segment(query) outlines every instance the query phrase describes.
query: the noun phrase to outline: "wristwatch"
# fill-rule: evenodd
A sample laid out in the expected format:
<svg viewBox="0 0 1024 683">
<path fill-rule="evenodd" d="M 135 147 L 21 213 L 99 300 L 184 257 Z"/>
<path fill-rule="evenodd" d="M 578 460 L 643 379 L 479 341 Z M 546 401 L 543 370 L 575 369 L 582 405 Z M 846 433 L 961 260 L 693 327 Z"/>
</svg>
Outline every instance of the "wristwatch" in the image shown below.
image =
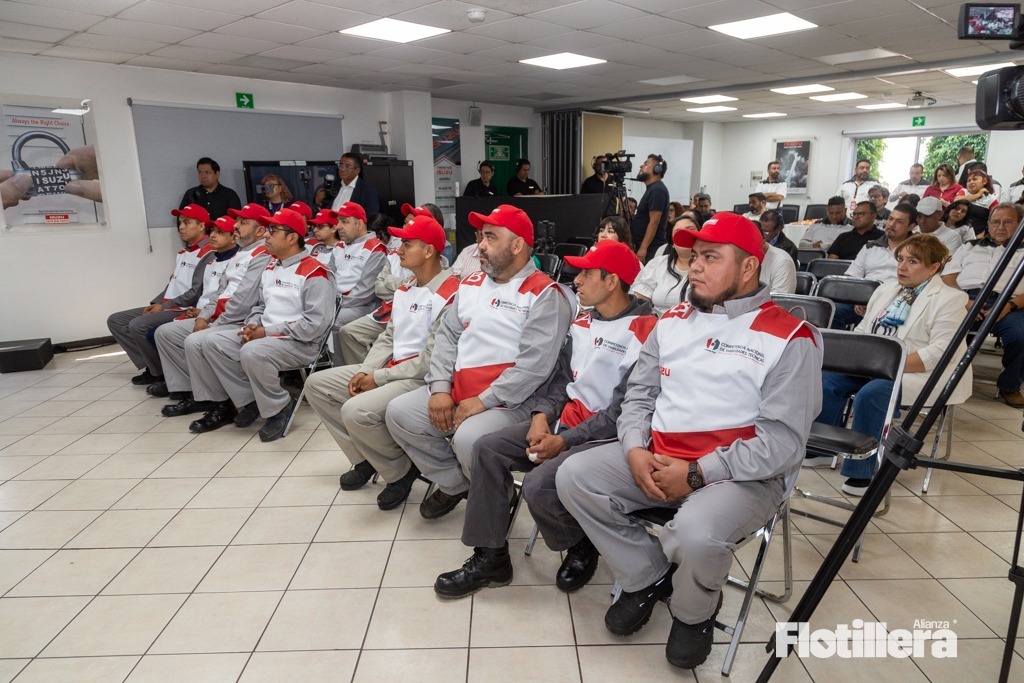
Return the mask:
<svg viewBox="0 0 1024 683">
<path fill-rule="evenodd" d="M 1010 307 L 1010 313 L 1015 312 L 1020 308 L 1012 298 L 1008 301 L 1009 309 Z"/>
<path fill-rule="evenodd" d="M 687 477 L 687 483 L 691 489 L 696 490 L 704 486 L 705 482 L 696 462 L 690 462 L 689 465 Z"/>
</svg>

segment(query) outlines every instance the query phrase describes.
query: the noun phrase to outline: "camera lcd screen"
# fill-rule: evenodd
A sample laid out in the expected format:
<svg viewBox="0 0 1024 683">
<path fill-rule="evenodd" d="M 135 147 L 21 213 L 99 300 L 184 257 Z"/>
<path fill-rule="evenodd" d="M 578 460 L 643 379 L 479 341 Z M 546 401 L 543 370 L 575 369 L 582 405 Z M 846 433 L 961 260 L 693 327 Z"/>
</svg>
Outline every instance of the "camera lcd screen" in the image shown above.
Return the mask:
<svg viewBox="0 0 1024 683">
<path fill-rule="evenodd" d="M 1018 23 L 1020 11 L 1020 5 L 1007 4 L 966 4 L 961 7 L 961 13 L 958 37 L 962 39 L 989 40 L 1011 40 L 1016 39 L 1016 28 Z"/>
</svg>

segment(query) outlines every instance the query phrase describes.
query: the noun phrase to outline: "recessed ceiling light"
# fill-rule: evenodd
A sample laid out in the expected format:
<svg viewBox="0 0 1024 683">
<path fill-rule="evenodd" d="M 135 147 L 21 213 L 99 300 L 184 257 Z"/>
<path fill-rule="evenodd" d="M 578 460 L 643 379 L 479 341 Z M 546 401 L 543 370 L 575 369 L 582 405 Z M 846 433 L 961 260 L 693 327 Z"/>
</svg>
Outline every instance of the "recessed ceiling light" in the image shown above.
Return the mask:
<svg viewBox="0 0 1024 683">
<path fill-rule="evenodd" d="M 711 95 L 707 96 L 703 96 L 688 98 L 681 98 L 680 101 L 693 103 L 696 104 L 710 104 L 734 101 L 737 101 L 737 98 L 723 95 Z"/>
<path fill-rule="evenodd" d="M 781 34 L 814 28 L 818 26 L 789 13 L 781 13 L 762 17 L 716 25 L 708 26 L 709 29 L 740 39 L 748 39 Z"/>
<path fill-rule="evenodd" d="M 885 103 L 862 105 L 858 105 L 857 108 L 867 110 L 878 110 L 887 109 L 904 108 L 907 106 L 902 103 L 889 102 Z"/>
<path fill-rule="evenodd" d="M 744 118 L 765 118 L 784 117 L 788 115 L 786 113 L 772 112 L 768 112 L 764 113 L 751 114 L 743 115 Z"/>
<path fill-rule="evenodd" d="M 981 75 L 986 72 L 1007 67 L 1016 66 L 1012 63 L 999 63 L 995 64 L 983 65 L 945 69 L 943 70 L 948 74 L 955 77 L 965 77 Z"/>
<path fill-rule="evenodd" d="M 878 48 L 872 49 L 827 55 L 813 58 L 817 61 L 830 65 L 836 65 L 841 64 L 902 56 L 901 54 Z"/>
<path fill-rule="evenodd" d="M 451 30 L 388 18 L 384 18 L 357 26 L 338 31 L 342 34 L 400 43 L 407 43 L 451 32 Z"/>
<path fill-rule="evenodd" d="M 687 111 L 697 113 L 717 113 L 731 111 L 736 111 L 736 107 L 718 106 L 707 106 L 709 107 L 688 108 Z"/>
<path fill-rule="evenodd" d="M 665 86 L 683 84 L 703 80 L 703 79 L 682 75 L 673 76 L 650 79 L 639 81 L 641 83 L 661 86 Z"/>
<path fill-rule="evenodd" d="M 597 64 L 605 63 L 606 60 L 593 58 L 567 52 L 536 58 L 520 60 L 520 63 L 526 64 L 559 70 L 582 67 Z"/>
<path fill-rule="evenodd" d="M 838 93 L 827 95 L 812 96 L 808 99 L 824 102 L 834 102 L 866 98 L 867 96 L 862 94 L 851 92 L 846 93 Z"/>
<path fill-rule="evenodd" d="M 831 91 L 835 88 L 820 84 L 811 84 L 807 85 L 786 87 L 771 89 L 771 92 L 788 95 L 798 95 L 819 92 Z"/>
</svg>

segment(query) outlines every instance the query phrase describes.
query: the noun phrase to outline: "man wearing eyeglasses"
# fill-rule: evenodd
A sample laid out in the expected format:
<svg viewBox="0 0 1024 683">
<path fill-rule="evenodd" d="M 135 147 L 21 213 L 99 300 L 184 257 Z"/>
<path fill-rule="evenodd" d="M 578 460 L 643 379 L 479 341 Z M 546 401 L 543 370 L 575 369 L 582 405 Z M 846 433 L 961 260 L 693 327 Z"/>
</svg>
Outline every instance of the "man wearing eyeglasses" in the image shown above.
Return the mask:
<svg viewBox="0 0 1024 683">
<path fill-rule="evenodd" d="M 870 242 L 878 240 L 884 236 L 884 232 L 876 227 L 876 205 L 871 201 L 864 201 L 858 203 L 851 214 L 853 229 L 838 235 L 827 251 L 827 258 L 836 259 L 854 260 L 862 248 Z"/>
<path fill-rule="evenodd" d="M 338 193 L 331 201 L 329 197 L 324 197 L 320 204 L 322 208 L 330 208 L 336 211 L 345 203 L 352 202 L 361 205 L 367 214 L 380 212 L 377 192 L 361 177 L 362 161 L 358 155 L 351 153 L 346 153 L 341 155 L 338 165 L 340 185 Z"/>
</svg>

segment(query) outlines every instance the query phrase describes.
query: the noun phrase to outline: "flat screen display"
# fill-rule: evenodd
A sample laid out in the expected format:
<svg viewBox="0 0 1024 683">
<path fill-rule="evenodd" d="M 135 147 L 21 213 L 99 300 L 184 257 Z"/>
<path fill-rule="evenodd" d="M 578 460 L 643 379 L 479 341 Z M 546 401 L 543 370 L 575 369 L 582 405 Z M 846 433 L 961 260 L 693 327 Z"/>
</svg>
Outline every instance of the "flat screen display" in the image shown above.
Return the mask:
<svg viewBox="0 0 1024 683">
<path fill-rule="evenodd" d="M 959 38 L 964 39 L 989 40 L 1011 40 L 1015 39 L 1020 10 L 1020 5 L 1004 4 L 966 4 L 961 7 L 961 17 L 959 29 Z"/>
<path fill-rule="evenodd" d="M 337 165 L 335 161 L 243 161 L 247 202 L 261 204 L 273 212 L 293 201 L 303 201 L 316 210 L 315 196 L 317 189 L 323 185 L 325 174 L 337 174 Z"/>
</svg>

